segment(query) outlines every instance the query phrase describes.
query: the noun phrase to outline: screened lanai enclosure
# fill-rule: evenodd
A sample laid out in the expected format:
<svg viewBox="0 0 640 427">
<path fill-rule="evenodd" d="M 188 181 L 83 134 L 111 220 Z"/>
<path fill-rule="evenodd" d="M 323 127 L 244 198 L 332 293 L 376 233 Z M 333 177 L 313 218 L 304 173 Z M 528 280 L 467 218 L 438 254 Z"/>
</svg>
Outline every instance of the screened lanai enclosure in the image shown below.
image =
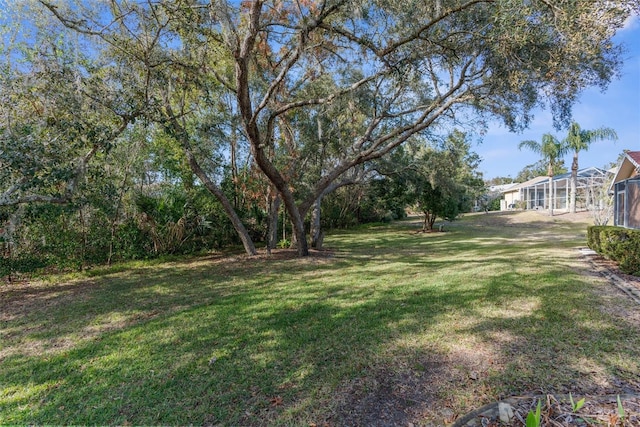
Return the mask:
<svg viewBox="0 0 640 427">
<path fill-rule="evenodd" d="M 508 206 L 524 209 L 549 209 L 549 195 L 550 189 L 548 177 L 538 177 L 503 192 Z M 604 203 L 599 197 L 595 197 L 598 191 L 610 182 L 612 174 L 607 171 L 594 167 L 578 170 L 576 190 L 576 210 L 594 210 L 603 208 L 600 204 Z M 569 210 L 571 186 L 571 172 L 553 177 L 552 187 L 555 192 L 555 196 L 552 200 L 554 210 Z"/>
</svg>

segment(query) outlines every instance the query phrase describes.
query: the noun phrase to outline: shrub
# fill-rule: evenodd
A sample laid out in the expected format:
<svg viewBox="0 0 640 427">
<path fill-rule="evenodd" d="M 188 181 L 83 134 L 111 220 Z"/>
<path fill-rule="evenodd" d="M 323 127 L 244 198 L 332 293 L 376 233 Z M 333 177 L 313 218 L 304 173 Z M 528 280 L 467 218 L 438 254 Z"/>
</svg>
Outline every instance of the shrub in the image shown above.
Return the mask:
<svg viewBox="0 0 640 427">
<path fill-rule="evenodd" d="M 600 230 L 605 226 L 589 226 L 587 232 L 587 241 L 588 247 L 598 253 L 601 253 Z"/>
<path fill-rule="evenodd" d="M 634 230 L 611 226 L 592 226 L 588 228 L 588 246 L 593 250 L 609 259 L 616 261 L 623 272 L 634 275 L 640 276 L 640 230 Z"/>
</svg>

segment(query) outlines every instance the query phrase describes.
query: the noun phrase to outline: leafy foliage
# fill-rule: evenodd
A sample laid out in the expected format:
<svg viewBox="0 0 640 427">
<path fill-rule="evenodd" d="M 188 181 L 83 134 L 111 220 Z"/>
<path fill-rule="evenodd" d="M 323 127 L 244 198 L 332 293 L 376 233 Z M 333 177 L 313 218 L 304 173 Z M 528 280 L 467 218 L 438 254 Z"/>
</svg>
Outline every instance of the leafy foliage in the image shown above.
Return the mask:
<svg viewBox="0 0 640 427">
<path fill-rule="evenodd" d="M 399 178 L 380 180 L 374 165 L 406 144 L 439 139 L 444 131 L 465 122 L 479 128 L 490 117 L 499 117 L 513 131 L 528 126 L 534 106 L 550 105 L 556 125 L 567 124 L 578 92 L 591 85 L 606 86 L 621 65 L 621 49 L 610 40 L 638 4 L 630 0 L 558 3 L 515 1 L 364 2 L 357 0 L 331 2 L 129 1 L 26 0 L 12 5 L 0 24 L 3 35 L 0 96 L 0 205 L 15 207 L 8 215 L 15 230 L 20 205 L 33 202 L 70 205 L 61 222 L 77 233 L 68 237 L 81 245 L 81 259 L 118 259 L 117 247 L 129 254 L 176 252 L 210 247 L 212 239 L 221 244 L 240 241 L 248 254 L 256 254 L 255 243 L 276 232 L 281 201 L 300 256 L 308 254 L 306 227 L 312 207 L 323 206 L 330 211 L 327 223 L 401 217 L 405 208 Z M 476 176 L 460 172 L 478 159 L 459 160 L 453 149 L 434 144 L 419 154 L 421 180 L 413 197 L 429 215 L 453 218 L 468 208 L 478 184 Z M 203 188 L 218 201 L 215 208 L 195 199 L 204 195 Z M 121 230 L 131 243 L 119 245 Z M 342 186 L 358 182 L 358 188 L 347 190 Z M 325 202 L 321 200 L 339 189 L 340 193 Z M 126 162 L 114 161 L 114 151 Z"/>
<path fill-rule="evenodd" d="M 606 226 L 592 226 L 588 228 L 588 246 L 593 250 L 618 263 L 621 270 L 626 273 L 640 276 L 640 230 L 625 229 L 620 227 Z"/>
<path fill-rule="evenodd" d="M 471 144 L 465 134 L 459 131 L 453 131 L 439 146 L 421 148 L 413 155 L 414 163 L 407 173 L 407 179 L 411 189 L 411 201 L 415 203 L 417 209 L 425 215 L 423 228 L 424 232 L 432 229 L 437 217 L 447 220 L 453 220 L 462 212 L 469 212 L 473 202 L 484 188 L 484 184 L 478 171 L 479 157 L 474 153 L 470 151 Z"/>
<path fill-rule="evenodd" d="M 526 427 L 540 427 L 541 423 L 541 407 L 542 403 L 539 399 L 538 402 L 535 412 L 534 411 L 530 411 L 527 416 L 526 421 Z"/>
<path fill-rule="evenodd" d="M 583 398 L 574 403 L 574 401 L 571 393 L 569 393 L 569 397 L 572 410 L 575 413 L 581 409 L 584 405 L 586 401 L 586 398 Z"/>
</svg>

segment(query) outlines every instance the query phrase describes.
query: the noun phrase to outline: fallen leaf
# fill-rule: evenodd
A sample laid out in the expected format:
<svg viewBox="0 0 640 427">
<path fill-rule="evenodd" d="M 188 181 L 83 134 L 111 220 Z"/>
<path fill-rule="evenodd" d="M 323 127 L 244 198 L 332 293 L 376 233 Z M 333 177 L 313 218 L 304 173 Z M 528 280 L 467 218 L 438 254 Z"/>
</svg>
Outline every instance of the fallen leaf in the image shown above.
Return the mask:
<svg viewBox="0 0 640 427">
<path fill-rule="evenodd" d="M 283 404 L 283 400 L 282 397 L 278 396 L 277 396 L 270 399 L 271 405 L 271 406 L 275 407 L 280 406 Z"/>
</svg>

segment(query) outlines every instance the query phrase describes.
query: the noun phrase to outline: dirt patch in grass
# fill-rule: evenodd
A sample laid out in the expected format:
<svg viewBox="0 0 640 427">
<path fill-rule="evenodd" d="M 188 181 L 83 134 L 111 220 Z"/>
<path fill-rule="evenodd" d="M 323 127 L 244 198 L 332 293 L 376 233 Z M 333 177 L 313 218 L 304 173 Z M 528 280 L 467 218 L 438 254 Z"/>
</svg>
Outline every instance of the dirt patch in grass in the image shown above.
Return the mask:
<svg viewBox="0 0 640 427">
<path fill-rule="evenodd" d="M 337 393 L 339 403 L 334 410 L 334 425 L 356 425 L 380 427 L 387 426 L 424 425 L 436 426 L 452 424 L 460 415 L 460 405 L 463 400 L 468 406 L 491 398 L 483 380 L 490 370 L 499 368 L 500 360 L 488 347 L 471 349 L 462 346 L 447 354 L 428 351 L 410 364 L 396 363 L 377 369 L 372 375 L 346 382 Z"/>
<path fill-rule="evenodd" d="M 334 258 L 334 252 L 331 248 L 319 249 L 310 249 L 308 257 L 302 258 L 298 257 L 296 249 L 290 248 L 278 249 L 274 249 L 269 253 L 263 249 L 253 256 L 242 254 L 231 255 L 225 254 L 215 254 L 201 257 L 190 258 L 180 263 L 185 265 L 198 266 L 206 264 L 218 266 L 224 268 L 237 269 L 238 265 L 243 266 L 254 266 L 258 263 L 264 263 L 280 261 L 294 261 L 299 264 L 306 264 L 313 265 L 331 262 Z"/>
<path fill-rule="evenodd" d="M 472 427 L 524 426 L 528 411 L 534 410 L 537 400 L 543 401 L 541 426 L 574 426 L 609 425 L 640 426 L 640 374 L 620 370 L 620 376 L 601 371 L 587 360 L 583 361 L 585 374 L 574 379 L 571 383 L 554 389 L 547 384 L 523 384 L 524 395 L 513 397 L 497 394 L 490 387 L 487 380 L 493 373 L 510 369 L 508 359 L 495 348 L 461 341 L 449 354 L 430 353 L 411 367 L 394 362 L 387 366 L 374 369 L 371 375 L 346 382 L 337 393 L 337 403 L 331 420 L 337 425 L 396 426 L 441 426 L 450 425 Z M 539 230 L 538 237 L 549 240 L 567 233 L 555 228 L 573 224 L 588 226 L 594 224 L 590 212 L 559 213 L 550 218 L 545 210 L 519 212 L 497 212 L 473 214 L 473 226 L 502 227 Z M 628 325 L 640 329 L 640 310 L 629 301 L 620 302 L 626 297 L 618 288 L 607 284 L 599 274 L 593 272 L 587 262 L 576 255 L 571 262 L 571 267 L 603 284 L 592 289 L 603 303 L 596 308 Z M 505 333 L 504 340 L 494 337 L 504 347 L 510 347 L 513 353 L 526 354 L 532 351 L 531 343 L 509 342 L 511 338 Z M 640 288 L 640 278 L 622 274 L 615 264 L 600 257 L 598 261 L 601 267 L 612 270 Z M 513 414 L 510 423 L 501 422 L 497 404 L 502 398 L 512 405 Z M 568 392 L 577 401 L 584 397 L 586 402 L 579 411 L 574 411 L 570 404 Z M 625 410 L 625 420 L 621 419 L 616 400 L 617 394 L 622 396 L 621 401 Z M 550 349 L 547 359 L 552 365 L 555 356 Z M 464 408 L 482 408 L 465 415 Z"/>
<path fill-rule="evenodd" d="M 623 280 L 627 283 L 639 289 L 640 289 L 640 276 L 635 276 L 627 274 L 621 271 L 617 264 L 613 261 L 607 259 L 599 255 L 595 255 L 590 257 L 590 261 L 598 267 L 609 271 L 617 276 Z"/>
<path fill-rule="evenodd" d="M 473 217 L 474 223 L 488 225 L 534 227 L 543 224 L 550 224 L 563 222 L 593 225 L 593 218 L 591 213 L 586 211 L 571 213 L 555 211 L 553 216 L 549 216 L 548 211 L 544 210 L 528 210 L 524 211 L 497 211 L 493 212 L 468 214 L 466 216 Z"/>
<path fill-rule="evenodd" d="M 53 283 L 37 280 L 30 280 L 26 279 L 16 282 L 6 283 L 0 286 L 0 321 L 6 322 L 29 313 L 34 310 L 65 304 L 67 301 L 80 299 L 89 294 L 98 286 L 94 283 L 86 281 L 81 283 L 75 282 Z"/>
</svg>

